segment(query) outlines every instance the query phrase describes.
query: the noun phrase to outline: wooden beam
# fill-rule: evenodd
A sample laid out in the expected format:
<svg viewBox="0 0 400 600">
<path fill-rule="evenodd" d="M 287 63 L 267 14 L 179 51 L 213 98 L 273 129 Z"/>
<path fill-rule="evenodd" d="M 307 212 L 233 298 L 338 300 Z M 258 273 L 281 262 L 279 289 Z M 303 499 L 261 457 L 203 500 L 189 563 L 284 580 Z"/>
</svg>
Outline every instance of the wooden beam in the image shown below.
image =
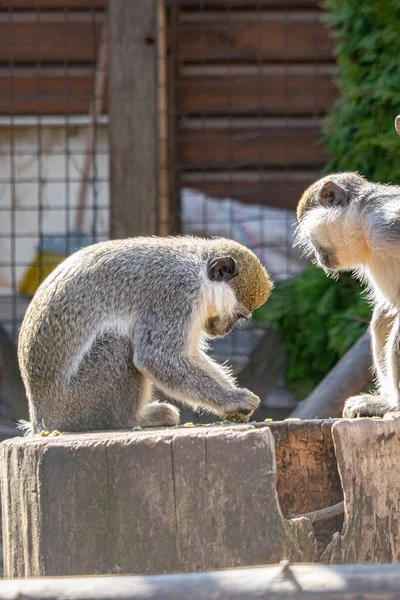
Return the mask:
<svg viewBox="0 0 400 600">
<path fill-rule="evenodd" d="M 110 50 L 109 63 L 109 94 L 111 177 L 111 237 L 118 238 L 139 235 L 149 235 L 157 233 L 158 195 L 157 59 L 157 4 L 156 0 L 113 0 L 109 6 L 109 46 Z"/>
<path fill-rule="evenodd" d="M 238 62 L 250 63 L 286 61 L 332 61 L 334 44 L 328 28 L 323 21 L 322 13 L 308 10 L 232 11 L 222 10 L 194 11 L 182 11 L 180 19 L 178 33 L 178 47 L 179 57 L 182 61 L 208 63 L 234 60 Z"/>
<path fill-rule="evenodd" d="M 3 580 L 0 585 L 0 600 L 18 597 L 33 597 L 37 600 L 56 600 L 61 597 L 67 600 L 101 600 L 105 598 L 123 600 L 205 600 L 212 598 L 220 600 L 253 600 L 270 598 L 276 600 L 338 600 L 396 600 L 400 594 L 400 565 L 344 565 L 326 566 L 313 564 L 301 565 L 291 565 L 284 561 L 279 566 L 251 568 L 202 573 L 147 576 L 120 576 L 73 578 L 14 580 Z"/>
</svg>

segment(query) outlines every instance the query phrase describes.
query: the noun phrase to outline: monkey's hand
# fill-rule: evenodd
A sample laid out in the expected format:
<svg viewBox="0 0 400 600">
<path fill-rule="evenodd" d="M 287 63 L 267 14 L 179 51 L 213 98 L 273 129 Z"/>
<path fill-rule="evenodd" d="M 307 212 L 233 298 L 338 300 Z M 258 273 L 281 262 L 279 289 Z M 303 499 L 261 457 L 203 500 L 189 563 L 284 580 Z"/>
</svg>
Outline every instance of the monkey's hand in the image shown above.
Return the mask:
<svg viewBox="0 0 400 600">
<path fill-rule="evenodd" d="M 248 422 L 251 415 L 258 407 L 260 403 L 260 398 L 246 388 L 237 388 L 229 391 L 233 398 L 232 399 L 237 405 L 235 408 L 227 410 L 220 418 L 234 422 Z"/>
<path fill-rule="evenodd" d="M 396 410 L 396 407 L 391 403 L 387 397 L 383 396 L 363 394 L 363 395 L 354 396 L 346 400 L 342 415 L 344 418 L 367 417 L 377 416 L 382 417 L 387 413 Z"/>
</svg>

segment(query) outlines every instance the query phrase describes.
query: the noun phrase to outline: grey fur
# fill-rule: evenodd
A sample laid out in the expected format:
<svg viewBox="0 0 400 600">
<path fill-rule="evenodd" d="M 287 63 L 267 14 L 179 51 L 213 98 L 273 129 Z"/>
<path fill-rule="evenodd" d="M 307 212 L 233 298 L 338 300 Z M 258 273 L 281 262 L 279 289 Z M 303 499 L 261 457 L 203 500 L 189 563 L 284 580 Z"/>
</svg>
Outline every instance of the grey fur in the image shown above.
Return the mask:
<svg viewBox="0 0 400 600">
<path fill-rule="evenodd" d="M 350 398 L 346 401 L 343 412 L 343 417 L 370 416 L 382 416 L 389 412 L 400 410 L 400 285 L 398 268 L 400 256 L 400 186 L 386 185 L 370 182 L 356 173 L 340 173 L 328 175 L 316 182 L 305 191 L 298 205 L 298 238 L 309 254 L 314 256 L 315 262 L 327 271 L 341 269 L 337 255 L 340 250 L 332 235 L 330 248 L 322 248 L 318 241 L 318 223 L 313 230 L 302 237 L 303 225 L 312 210 L 325 207 L 327 211 L 332 210 L 326 198 L 321 198 L 321 191 L 329 182 L 333 182 L 333 191 L 339 188 L 342 194 L 340 204 L 344 206 L 340 219 L 344 222 L 349 209 L 356 218 L 353 226 L 363 234 L 366 248 L 365 255 L 362 259 L 355 253 L 351 255 L 352 265 L 343 268 L 354 268 L 357 275 L 370 286 L 371 296 L 375 306 L 370 327 L 373 359 L 379 391 L 376 395 L 365 394 Z"/>
<path fill-rule="evenodd" d="M 199 349 L 196 358 L 187 353 L 188 340 L 193 323 L 199 313 L 202 300 L 202 274 L 207 272 L 208 261 L 218 255 L 218 246 L 224 249 L 231 244 L 234 255 L 235 242 L 178 237 L 174 238 L 137 238 L 100 243 L 81 250 L 64 261 L 41 285 L 27 310 L 19 336 L 19 362 L 28 397 L 32 432 L 37 433 L 43 430 L 77 431 L 132 428 L 137 425 L 148 426 L 176 425 L 179 421 L 179 411 L 169 403 L 149 403 L 152 383 L 167 396 L 218 414 L 233 412 L 252 413 L 259 404 L 259 399 L 248 390 L 237 388 L 233 378 Z M 235 324 L 237 317 L 221 315 L 221 323 L 214 323 L 212 333 L 223 335 Z"/>
</svg>

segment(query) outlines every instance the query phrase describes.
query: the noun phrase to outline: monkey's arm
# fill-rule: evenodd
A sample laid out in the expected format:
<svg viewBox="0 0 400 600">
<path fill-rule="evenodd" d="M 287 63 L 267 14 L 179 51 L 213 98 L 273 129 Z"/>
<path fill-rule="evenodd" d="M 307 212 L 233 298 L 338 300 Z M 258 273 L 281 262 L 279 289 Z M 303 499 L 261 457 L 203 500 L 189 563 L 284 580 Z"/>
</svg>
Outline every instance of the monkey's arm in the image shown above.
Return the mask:
<svg viewBox="0 0 400 600">
<path fill-rule="evenodd" d="M 378 305 L 374 310 L 371 322 L 371 342 L 374 365 L 377 374 L 379 386 L 379 394 L 364 394 L 349 398 L 344 405 L 343 413 L 344 417 L 382 416 L 389 412 L 400 410 L 400 393 L 399 389 L 400 369 L 400 317 L 392 314 L 385 308 Z"/>
<path fill-rule="evenodd" d="M 153 320 L 150 324 L 144 320 L 136 326 L 134 337 L 134 365 L 151 380 L 153 384 L 167 395 L 185 403 L 206 408 L 211 412 L 218 414 L 234 412 L 248 414 L 254 411 L 259 406 L 259 399 L 248 390 L 233 387 L 228 378 L 221 383 L 221 372 L 215 373 L 216 365 L 211 361 L 212 365 L 203 359 L 200 363 L 189 356 L 186 351 L 186 340 L 184 324 L 180 328 L 178 323 L 172 328 L 168 328 L 160 319 L 157 323 Z"/>
<path fill-rule="evenodd" d="M 237 387 L 235 378 L 232 373 L 230 368 L 219 364 L 204 352 L 200 349 L 193 357 L 196 363 L 214 377 L 215 380 L 225 387 L 231 388 L 235 388 Z"/>
<path fill-rule="evenodd" d="M 399 387 L 400 373 L 400 318 L 398 314 L 394 319 L 392 327 L 387 341 L 386 354 L 386 368 L 385 366 L 386 376 L 381 392 L 388 396 L 391 406 L 391 410 L 400 410 L 400 391 Z"/>
</svg>

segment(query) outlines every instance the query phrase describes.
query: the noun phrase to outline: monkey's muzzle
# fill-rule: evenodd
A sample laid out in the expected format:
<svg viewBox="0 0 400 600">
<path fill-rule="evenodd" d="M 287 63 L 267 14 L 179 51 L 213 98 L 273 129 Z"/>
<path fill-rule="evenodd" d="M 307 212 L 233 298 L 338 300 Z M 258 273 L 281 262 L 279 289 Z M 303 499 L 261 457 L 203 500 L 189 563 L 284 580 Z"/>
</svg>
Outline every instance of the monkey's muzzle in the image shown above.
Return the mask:
<svg viewBox="0 0 400 600">
<path fill-rule="evenodd" d="M 330 270 L 336 270 L 339 266 L 335 252 L 321 247 L 315 246 L 314 249 L 315 256 L 318 263 L 322 268 Z"/>
</svg>

